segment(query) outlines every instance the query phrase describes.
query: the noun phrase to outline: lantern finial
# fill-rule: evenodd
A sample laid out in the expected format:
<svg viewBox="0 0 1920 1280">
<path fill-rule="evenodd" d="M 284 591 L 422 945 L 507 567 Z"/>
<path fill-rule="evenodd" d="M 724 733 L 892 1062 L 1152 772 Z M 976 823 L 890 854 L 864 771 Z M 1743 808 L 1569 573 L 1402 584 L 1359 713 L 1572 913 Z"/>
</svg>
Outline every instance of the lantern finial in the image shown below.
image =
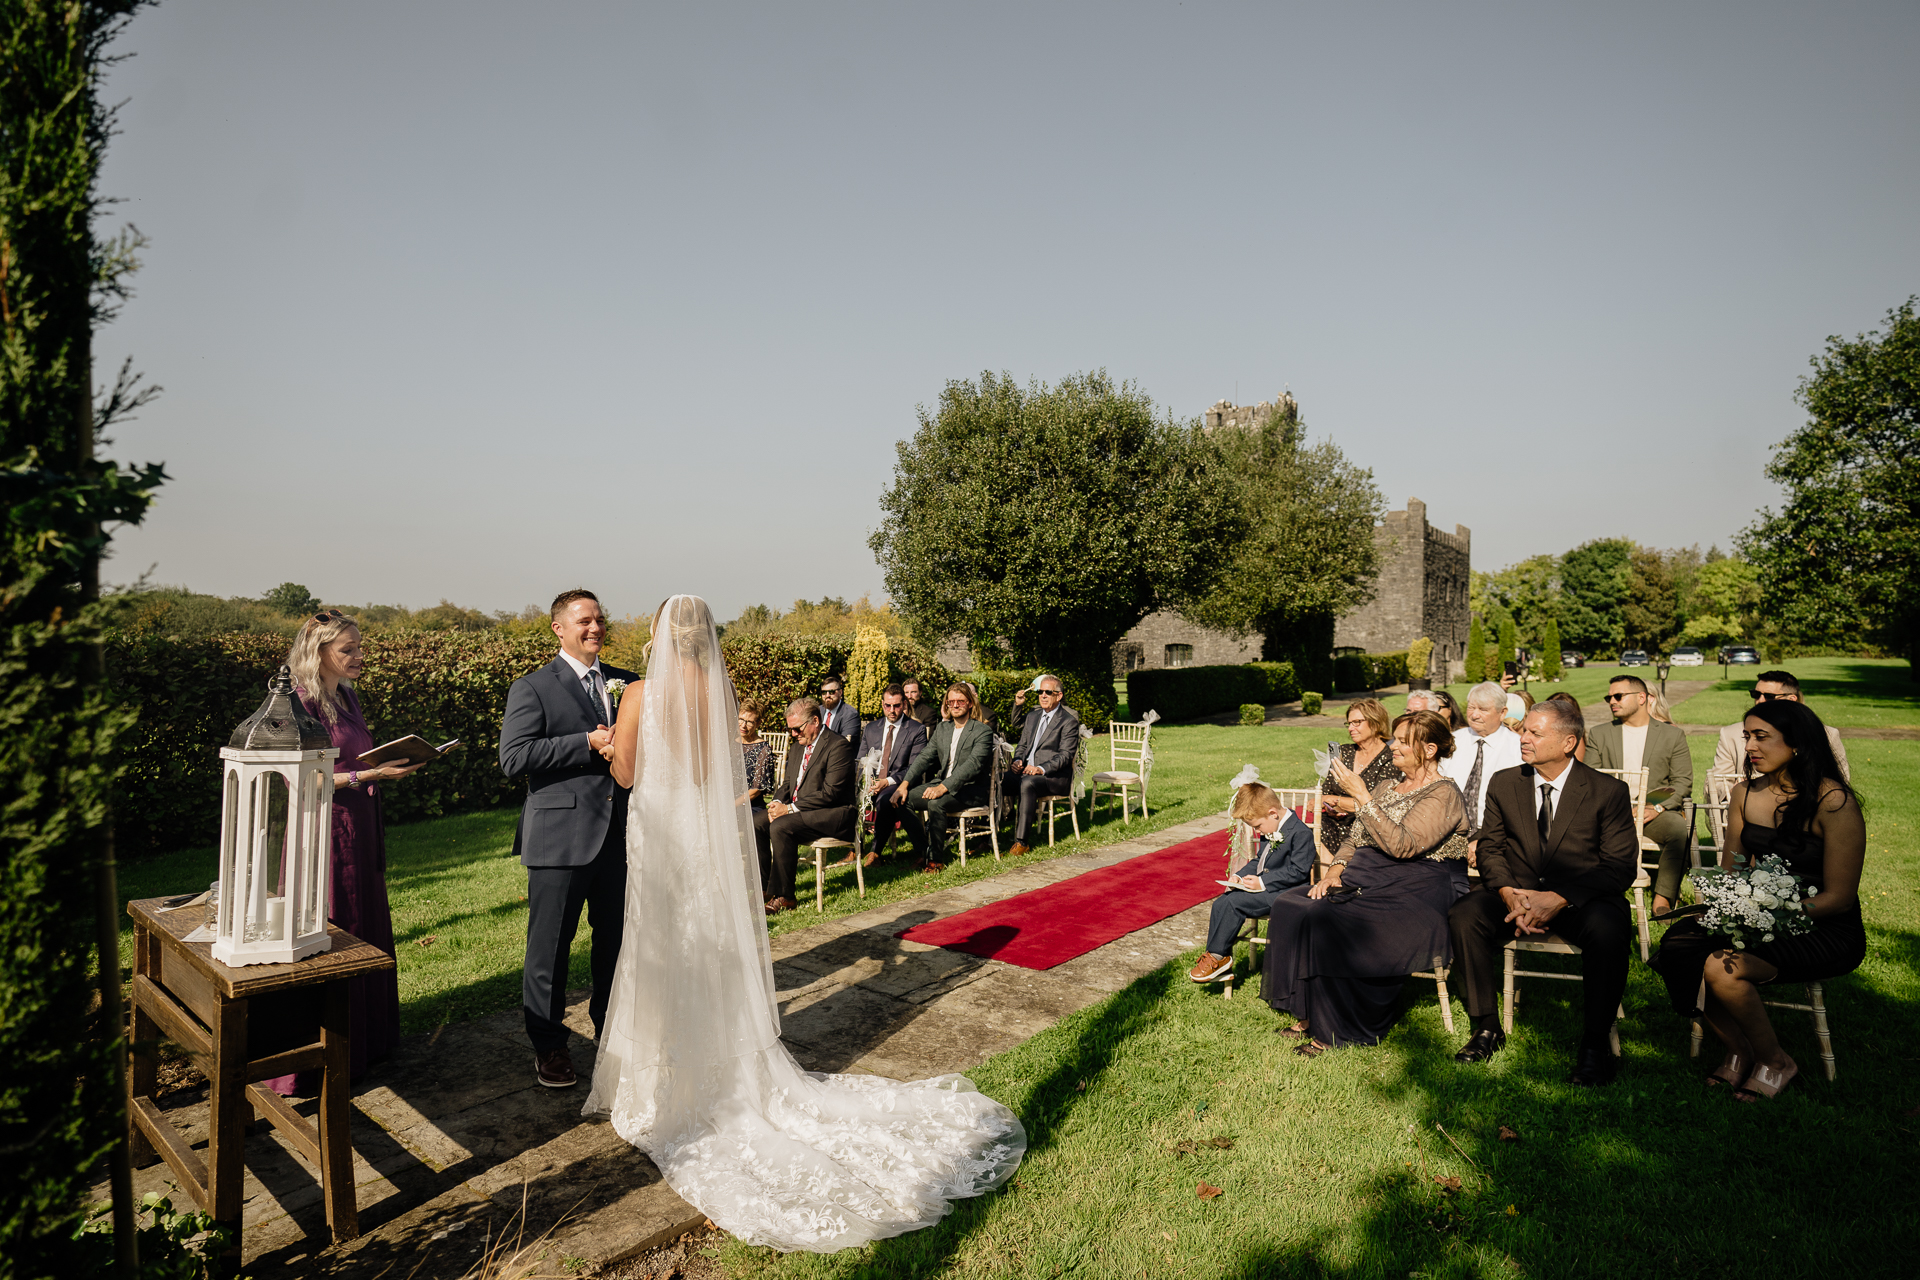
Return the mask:
<svg viewBox="0 0 1920 1280">
<path fill-rule="evenodd" d="M 283 664 L 267 684 L 268 696 L 254 713 L 235 728 L 228 745 L 232 748 L 246 750 L 287 750 L 300 751 L 332 747 L 330 734 L 320 721 L 308 713 L 295 696 L 290 667 Z"/>
</svg>

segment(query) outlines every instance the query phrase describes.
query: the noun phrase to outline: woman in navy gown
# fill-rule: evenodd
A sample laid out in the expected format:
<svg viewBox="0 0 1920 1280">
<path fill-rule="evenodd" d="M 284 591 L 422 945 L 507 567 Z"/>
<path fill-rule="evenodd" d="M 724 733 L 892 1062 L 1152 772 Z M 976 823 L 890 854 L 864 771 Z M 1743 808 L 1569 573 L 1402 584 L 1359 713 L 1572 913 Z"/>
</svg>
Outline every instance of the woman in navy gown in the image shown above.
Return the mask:
<svg viewBox="0 0 1920 1280">
<path fill-rule="evenodd" d="M 1370 790 L 1360 776 L 1337 759 L 1329 771 L 1345 791 L 1363 801 L 1327 875 L 1317 883 L 1286 891 L 1272 905 L 1261 996 L 1276 1010 L 1292 1013 L 1297 1021 L 1280 1032 L 1302 1039 L 1296 1052 L 1312 1058 L 1332 1047 L 1375 1044 L 1392 1027 L 1406 975 L 1451 961 L 1447 912 L 1467 887 L 1467 815 L 1459 787 L 1439 773 L 1439 761 L 1451 754 L 1454 739 L 1445 719 L 1433 711 L 1402 714 L 1393 724 L 1392 753 L 1403 779 L 1382 782 Z"/>
<path fill-rule="evenodd" d="M 1803 904 L 1815 927 L 1810 933 L 1747 940 L 1737 949 L 1727 935 L 1710 933 L 1692 918 L 1669 928 L 1651 964 L 1665 981 L 1674 1010 L 1688 1017 L 1701 1016 L 1728 1048 L 1723 1064 L 1709 1076 L 1709 1086 L 1732 1086 L 1741 1102 L 1776 1096 L 1798 1072 L 1797 1064 L 1782 1048 L 1766 1014 L 1761 986 L 1822 981 L 1852 972 L 1864 959 L 1866 941 L 1858 891 L 1866 844 L 1863 815 L 1818 716 L 1800 702 L 1777 700 L 1758 703 L 1743 720 L 1747 778 L 1731 790 L 1722 865 L 1731 867 L 1736 854 L 1752 861 L 1776 854 L 1814 895 Z"/>
</svg>

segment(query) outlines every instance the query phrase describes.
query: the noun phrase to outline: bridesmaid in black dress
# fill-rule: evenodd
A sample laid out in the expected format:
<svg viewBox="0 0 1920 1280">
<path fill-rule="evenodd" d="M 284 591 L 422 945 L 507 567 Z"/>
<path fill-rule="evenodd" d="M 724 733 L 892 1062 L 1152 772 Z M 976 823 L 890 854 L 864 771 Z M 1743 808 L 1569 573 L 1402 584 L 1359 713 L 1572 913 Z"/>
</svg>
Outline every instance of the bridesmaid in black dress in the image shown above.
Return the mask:
<svg viewBox="0 0 1920 1280">
<path fill-rule="evenodd" d="M 1731 790 L 1723 866 L 1732 867 L 1735 854 L 1754 860 L 1775 854 L 1817 894 L 1804 905 L 1816 928 L 1810 933 L 1747 941 L 1744 949 L 1734 949 L 1727 935 L 1710 934 L 1691 918 L 1670 927 L 1651 963 L 1665 980 L 1674 1009 L 1685 1017 L 1701 1016 L 1728 1048 L 1726 1059 L 1709 1078 L 1709 1085 L 1731 1085 L 1742 1102 L 1776 1096 L 1799 1071 L 1780 1045 L 1766 1013 L 1760 988 L 1768 984 L 1822 981 L 1852 972 L 1864 959 L 1866 941 L 1858 893 L 1865 849 L 1865 827 L 1857 800 L 1839 767 L 1820 719 L 1802 703 L 1778 700 L 1758 703 L 1744 719 L 1748 779 Z M 1704 975 L 1706 995 L 1704 1012 L 1698 1002 Z"/>
<path fill-rule="evenodd" d="M 1286 891 L 1272 903 L 1261 998 L 1277 1011 L 1291 1012 L 1297 1021 L 1280 1032 L 1302 1038 L 1296 1052 L 1312 1058 L 1332 1047 L 1375 1044 L 1394 1024 L 1398 998 L 1407 974 L 1450 961 L 1448 911 L 1467 886 L 1467 816 L 1460 788 L 1439 773 L 1439 761 L 1452 753 L 1454 738 L 1444 718 L 1431 710 L 1404 714 L 1393 723 L 1392 752 L 1404 779 L 1368 790 L 1357 773 L 1336 761 L 1330 772 L 1348 794 L 1366 798 L 1328 874 L 1315 884 Z"/>
</svg>

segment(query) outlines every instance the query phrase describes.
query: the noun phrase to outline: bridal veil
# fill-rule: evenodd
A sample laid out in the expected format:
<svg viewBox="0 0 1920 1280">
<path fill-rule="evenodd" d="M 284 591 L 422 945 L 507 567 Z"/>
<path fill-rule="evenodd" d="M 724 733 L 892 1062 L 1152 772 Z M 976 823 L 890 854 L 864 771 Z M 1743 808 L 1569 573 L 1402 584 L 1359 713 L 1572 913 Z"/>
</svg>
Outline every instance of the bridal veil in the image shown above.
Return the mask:
<svg viewBox="0 0 1920 1280">
<path fill-rule="evenodd" d="M 609 1115 L 617 1133 L 649 1154 L 675 1191 L 738 1239 L 783 1250 L 833 1251 L 929 1226 L 950 1211 L 950 1201 L 988 1191 L 1010 1177 L 1025 1152 L 1025 1133 L 1017 1117 L 956 1074 L 906 1084 L 878 1076 L 821 1074 L 803 1071 L 779 1040 L 779 1022 L 742 754 L 734 739 L 736 707 L 709 607 L 699 597 L 675 595 L 655 618 L 643 701 L 628 833 L 629 872 L 625 932 L 586 1112 Z"/>
</svg>

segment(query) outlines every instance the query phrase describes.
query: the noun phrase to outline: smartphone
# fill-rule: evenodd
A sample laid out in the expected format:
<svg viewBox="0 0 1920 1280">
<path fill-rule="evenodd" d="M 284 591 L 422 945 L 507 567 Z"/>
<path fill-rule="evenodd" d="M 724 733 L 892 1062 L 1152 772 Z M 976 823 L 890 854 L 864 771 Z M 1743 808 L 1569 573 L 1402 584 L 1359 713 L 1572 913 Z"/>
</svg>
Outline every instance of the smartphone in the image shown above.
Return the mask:
<svg viewBox="0 0 1920 1280">
<path fill-rule="evenodd" d="M 1511 661 L 1503 662 L 1503 671 L 1505 675 L 1512 677 L 1517 677 L 1518 673 L 1517 663 Z"/>
<path fill-rule="evenodd" d="M 1327 745 L 1330 755 L 1337 759 L 1340 755 L 1340 746 L 1336 742 L 1329 740 Z"/>
</svg>

